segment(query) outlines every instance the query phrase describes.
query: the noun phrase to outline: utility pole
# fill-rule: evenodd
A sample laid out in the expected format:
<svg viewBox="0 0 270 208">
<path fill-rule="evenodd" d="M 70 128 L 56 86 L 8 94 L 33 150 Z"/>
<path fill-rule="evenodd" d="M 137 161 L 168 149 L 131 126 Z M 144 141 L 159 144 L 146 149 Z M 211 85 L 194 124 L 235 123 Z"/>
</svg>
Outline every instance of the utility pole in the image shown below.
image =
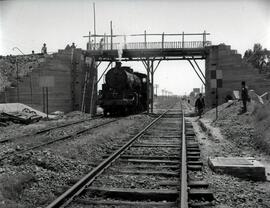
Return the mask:
<svg viewBox="0 0 270 208">
<path fill-rule="evenodd" d="M 96 48 L 96 20 L 95 7 L 95 3 L 93 3 L 93 7 L 94 21 L 94 48 Z"/>
</svg>

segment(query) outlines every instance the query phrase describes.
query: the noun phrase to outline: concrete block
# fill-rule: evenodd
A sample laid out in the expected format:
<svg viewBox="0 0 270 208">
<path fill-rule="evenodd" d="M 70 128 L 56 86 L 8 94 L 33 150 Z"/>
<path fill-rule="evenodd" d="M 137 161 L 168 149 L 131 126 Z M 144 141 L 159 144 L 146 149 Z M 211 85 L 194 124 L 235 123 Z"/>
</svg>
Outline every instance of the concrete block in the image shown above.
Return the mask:
<svg viewBox="0 0 270 208">
<path fill-rule="evenodd" d="M 217 157 L 215 158 L 209 158 L 208 163 L 212 170 L 216 172 L 229 174 L 240 178 L 243 178 L 251 180 L 260 181 L 265 181 L 266 177 L 265 166 L 258 161 L 251 157 Z"/>
</svg>

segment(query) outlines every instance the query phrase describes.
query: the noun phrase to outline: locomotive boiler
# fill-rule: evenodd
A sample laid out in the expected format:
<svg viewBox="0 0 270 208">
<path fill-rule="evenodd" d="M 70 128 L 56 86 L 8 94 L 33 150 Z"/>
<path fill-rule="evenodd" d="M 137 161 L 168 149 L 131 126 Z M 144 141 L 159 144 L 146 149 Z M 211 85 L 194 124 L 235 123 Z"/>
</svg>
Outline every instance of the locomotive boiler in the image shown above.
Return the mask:
<svg viewBox="0 0 270 208">
<path fill-rule="evenodd" d="M 147 75 L 139 72 L 134 72 L 132 68 L 125 66 L 121 66 L 121 62 L 116 62 L 116 66 L 110 69 L 105 76 L 105 82 L 102 86 L 102 89 L 99 94 L 99 103 L 100 107 L 102 107 L 104 111 L 104 115 L 124 115 L 141 112 L 146 110 L 147 104 Z"/>
</svg>

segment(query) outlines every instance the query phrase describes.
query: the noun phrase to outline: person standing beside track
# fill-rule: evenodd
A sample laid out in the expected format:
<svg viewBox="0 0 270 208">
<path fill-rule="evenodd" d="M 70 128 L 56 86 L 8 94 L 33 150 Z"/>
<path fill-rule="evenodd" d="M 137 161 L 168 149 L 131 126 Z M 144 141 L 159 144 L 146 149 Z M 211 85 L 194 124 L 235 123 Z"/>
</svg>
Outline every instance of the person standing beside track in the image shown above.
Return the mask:
<svg viewBox="0 0 270 208">
<path fill-rule="evenodd" d="M 247 112 L 247 101 L 249 101 L 248 91 L 245 84 L 245 81 L 242 81 L 241 85 L 242 83 L 241 94 L 241 98 L 243 103 L 242 112 L 243 113 Z"/>
<path fill-rule="evenodd" d="M 199 94 L 199 99 L 198 97 L 195 103 L 195 107 L 198 113 L 200 119 L 201 117 L 201 116 L 204 110 L 205 106 L 204 98 L 202 97 L 202 93 Z"/>
</svg>

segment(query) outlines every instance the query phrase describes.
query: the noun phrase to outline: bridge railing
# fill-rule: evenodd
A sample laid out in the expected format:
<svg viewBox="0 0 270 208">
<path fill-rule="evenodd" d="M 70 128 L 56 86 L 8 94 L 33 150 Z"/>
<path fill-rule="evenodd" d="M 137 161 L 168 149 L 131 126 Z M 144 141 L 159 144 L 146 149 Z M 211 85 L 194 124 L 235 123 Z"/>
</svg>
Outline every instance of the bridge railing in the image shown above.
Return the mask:
<svg viewBox="0 0 270 208">
<path fill-rule="evenodd" d="M 94 44 L 89 47 L 88 50 L 112 50 L 131 49 L 196 49 L 203 48 L 206 46 L 212 45 L 210 41 L 183 41 L 185 42 L 177 41 L 172 41 L 170 42 L 134 42 L 123 44 L 125 43 L 123 43 L 104 44 L 100 43 Z"/>
</svg>

